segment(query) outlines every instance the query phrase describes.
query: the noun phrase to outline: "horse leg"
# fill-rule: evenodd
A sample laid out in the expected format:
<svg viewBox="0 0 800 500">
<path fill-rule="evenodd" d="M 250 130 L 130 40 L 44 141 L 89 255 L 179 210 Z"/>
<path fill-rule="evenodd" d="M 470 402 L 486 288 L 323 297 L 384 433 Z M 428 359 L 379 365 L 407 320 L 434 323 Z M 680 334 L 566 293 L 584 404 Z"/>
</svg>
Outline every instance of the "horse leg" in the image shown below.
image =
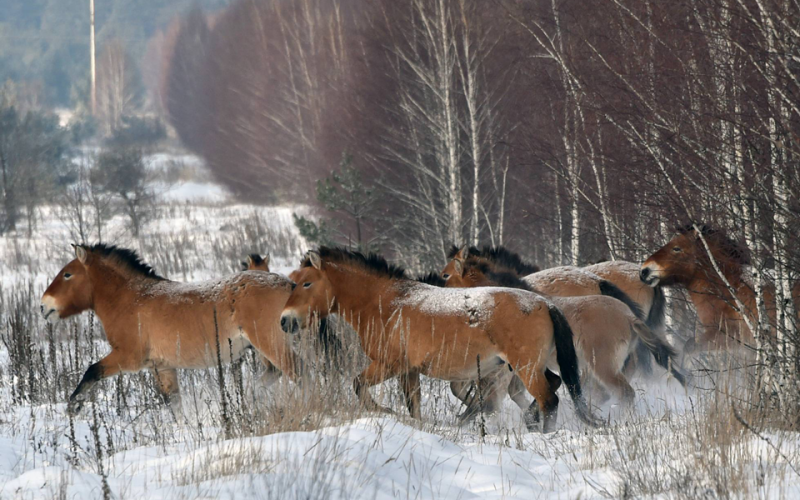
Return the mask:
<svg viewBox="0 0 800 500">
<path fill-rule="evenodd" d="M 143 364 L 141 358 L 116 350 L 112 350 L 112 352 L 98 362 L 91 365 L 87 370 L 75 390 L 70 397 L 67 408 L 68 412 L 72 415 L 77 415 L 80 411 L 87 397 L 87 393 L 101 380 L 115 375 L 121 372 L 132 372 L 140 370 Z"/>
<path fill-rule="evenodd" d="M 413 370 L 400 375 L 400 383 L 410 415 L 417 420 L 421 420 L 421 403 L 420 380 L 420 374 L 418 370 Z"/>
<path fill-rule="evenodd" d="M 466 404 L 466 408 L 458 417 L 459 423 L 464 423 L 472 420 L 480 413 L 489 414 L 494 413 L 501 406 L 503 398 L 507 393 L 507 389 L 510 377 L 515 375 L 507 369 L 508 365 L 504 363 L 494 370 L 489 372 L 478 381 L 465 382 L 472 385 L 472 391 L 462 400 Z"/>
<path fill-rule="evenodd" d="M 534 431 L 538 426 L 540 419 L 540 415 L 538 411 L 538 406 L 530 404 L 526 397 L 527 392 L 525 386 L 520 378 L 515 375 L 511 379 L 508 385 L 508 393 L 511 398 L 523 413 L 523 419 L 528 431 Z"/>
<path fill-rule="evenodd" d="M 581 385 L 586 398 L 587 398 L 587 402 L 598 404 L 604 404 L 610 397 L 610 395 L 603 385 L 601 385 L 589 369 L 585 369 L 581 376 Z"/>
<path fill-rule="evenodd" d="M 531 432 L 536 430 L 541 419 L 539 408 L 535 400 L 529 404 L 525 395 L 527 391 L 521 379 L 515 375 L 509 383 L 508 388 L 509 395 L 523 413 L 523 416 L 526 427 Z M 556 392 L 560 387 L 562 383 L 560 376 L 546 368 L 545 377 L 552 392 Z"/>
<path fill-rule="evenodd" d="M 398 370 L 394 368 L 386 366 L 373 360 L 368 367 L 360 374 L 356 378 L 353 383 L 353 387 L 356 394 L 363 406 L 370 411 L 379 411 L 387 413 L 393 413 L 390 409 L 380 406 L 372 397 L 369 393 L 369 388 L 393 377 L 398 375 Z"/>
<path fill-rule="evenodd" d="M 264 365 L 265 370 L 259 377 L 259 381 L 261 385 L 264 389 L 268 389 L 270 387 L 280 379 L 282 375 L 282 371 L 274 365 L 264 356 L 260 355 L 261 360 Z"/>
<path fill-rule="evenodd" d="M 473 381 L 465 381 L 459 380 L 457 381 L 451 381 L 450 384 L 451 393 L 468 407 L 473 396 L 475 389 Z"/>
<path fill-rule="evenodd" d="M 613 394 L 626 407 L 632 406 L 635 398 L 635 393 L 629 382 L 621 372 L 616 370 L 610 365 L 604 366 L 596 366 L 594 374 L 603 386 Z"/>
<path fill-rule="evenodd" d="M 536 368 L 528 364 L 517 370 L 519 376 L 526 388 L 528 393 L 534 397 L 535 401 L 531 403 L 531 407 L 537 405 L 543 416 L 543 423 L 542 432 L 547 433 L 552 432 L 555 428 L 557 420 L 558 407 L 559 399 L 552 387 L 544 370 Z M 532 408 L 528 411 L 535 412 Z"/>
<path fill-rule="evenodd" d="M 157 387 L 164 402 L 169 405 L 171 410 L 176 418 L 182 414 L 182 407 L 177 370 L 173 368 L 161 369 L 155 367 L 152 371 L 157 383 Z"/>
<path fill-rule="evenodd" d="M 292 349 L 284 333 L 276 325 L 267 332 L 249 332 L 249 327 L 242 327 L 242 332 L 253 347 L 261 356 L 267 367 L 268 377 L 265 381 L 271 384 L 276 380 L 274 370 L 278 369 L 293 381 L 299 384 L 302 371 L 302 361 Z"/>
</svg>

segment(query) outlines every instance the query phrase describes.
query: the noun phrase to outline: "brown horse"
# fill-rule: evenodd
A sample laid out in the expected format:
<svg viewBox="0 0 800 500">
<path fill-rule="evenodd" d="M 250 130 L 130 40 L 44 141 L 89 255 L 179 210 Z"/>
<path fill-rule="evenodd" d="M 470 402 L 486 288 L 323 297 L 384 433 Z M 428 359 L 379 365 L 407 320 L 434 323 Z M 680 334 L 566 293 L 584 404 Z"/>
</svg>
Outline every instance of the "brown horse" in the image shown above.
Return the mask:
<svg viewBox="0 0 800 500">
<path fill-rule="evenodd" d="M 263 257 L 261 255 L 253 253 L 248 255 L 245 261 L 241 261 L 242 271 L 261 271 L 268 272 L 270 271 L 269 266 L 270 258 L 269 253 Z"/>
<path fill-rule="evenodd" d="M 584 375 L 591 375 L 627 406 L 632 403 L 634 392 L 628 381 L 632 368 L 624 362 L 634 347 L 634 340 L 641 342 L 662 367 L 670 371 L 681 384 L 685 385 L 684 376 L 672 366 L 675 353 L 666 341 L 653 332 L 620 301 L 603 295 L 569 297 L 548 297 L 562 311 L 576 336 L 576 345 L 579 358 L 585 368 Z M 466 260 L 456 262 L 453 267 L 454 273 L 449 275 L 445 287 L 456 287 L 502 286 L 521 289 L 532 290 L 530 286 L 509 270 L 498 270 L 490 260 L 470 255 Z M 487 379 L 482 387 L 483 392 L 495 393 L 492 380 Z M 516 402 L 515 394 L 516 390 L 512 379 L 508 392 Z"/>
<path fill-rule="evenodd" d="M 655 331 L 663 331 L 665 313 L 663 292 L 658 288 L 648 287 L 639 281 L 639 266 L 634 263 L 623 261 L 603 262 L 582 268 L 571 266 L 561 266 L 540 271 L 538 267 L 524 262 L 519 255 L 503 247 L 484 246 L 480 249 L 473 247 L 464 247 L 460 248 L 453 246 L 448 254 L 449 262 L 441 274 L 445 278 L 454 272 L 458 261 L 463 261 L 470 256 L 480 257 L 491 261 L 494 271 L 514 273 L 539 292 L 548 295 L 565 297 L 591 295 L 605 295 L 613 297 L 626 303 L 635 315 L 646 322 L 649 327 Z"/>
<path fill-rule="evenodd" d="M 281 324 L 285 331 L 292 332 L 307 326 L 312 316 L 324 317 L 335 310 L 353 326 L 371 363 L 354 381 L 355 394 L 371 409 L 379 409 L 366 389 L 398 375 L 410 414 L 420 419 L 419 374 L 446 380 L 471 380 L 477 378 L 478 369 L 485 373 L 504 367 L 503 360 L 517 372 L 528 392 L 534 396 L 543 415 L 543 432 L 553 431 L 556 421 L 558 400 L 545 375 L 545 368 L 559 366 L 580 418 L 589 425 L 596 424 L 582 396 L 572 332 L 560 311 L 539 296 L 526 291 L 491 288 L 475 290 L 447 290 L 408 279 L 403 269 L 389 264 L 381 257 L 325 247 L 310 252 L 291 277 L 298 285 L 292 293 L 281 317 Z"/>
<path fill-rule="evenodd" d="M 624 261 L 606 262 L 583 268 L 564 266 L 538 271 L 538 267 L 525 263 L 518 254 L 511 252 L 503 247 L 493 247 L 485 246 L 479 250 L 474 247 L 452 248 L 449 254 L 450 260 L 442 272 L 442 276 L 446 277 L 456 272 L 456 266 L 470 256 L 476 256 L 488 260 L 496 272 L 506 272 L 514 274 L 523 280 L 536 292 L 555 297 L 569 297 L 599 295 L 612 297 L 625 303 L 638 318 L 644 320 L 649 328 L 660 335 L 664 334 L 665 299 L 662 289 L 645 286 L 638 278 L 638 265 Z M 636 341 L 635 352 L 636 368 L 646 375 L 652 374 L 651 356 L 646 347 Z"/>
<path fill-rule="evenodd" d="M 650 286 L 681 286 L 687 290 L 697 312 L 700 329 L 684 348 L 686 355 L 696 351 L 727 349 L 738 346 L 749 352 L 753 346 L 754 337 L 743 318 L 744 313 L 754 326 L 757 320 L 756 292 L 742 269 L 749 264 L 746 249 L 720 231 L 704 226 L 697 226 L 708 245 L 712 256 L 744 307 L 744 311 L 740 311 L 732 294 L 714 269 L 711 260 L 693 224 L 678 228 L 676 236 L 644 262 L 640 271 L 640 281 Z M 767 286 L 763 292 L 766 309 L 773 332 L 775 327 L 776 310 L 774 286 Z M 800 303 L 800 286 L 796 285 L 793 290 L 794 303 Z"/>
<path fill-rule="evenodd" d="M 254 347 L 265 360 L 295 380 L 299 363 L 279 325 L 279 315 L 294 286 L 289 280 L 278 275 L 259 272 L 243 272 L 225 279 L 195 284 L 186 284 L 169 281 L 159 276 L 132 251 L 102 244 L 92 246 L 74 245 L 76 257 L 59 272 L 42 296 L 41 311 L 46 319 L 66 318 L 89 309 L 93 310 L 103 325 L 111 350 L 103 359 L 89 367 L 69 401 L 68 409 L 73 415 L 80 410 L 89 390 L 100 380 L 121 373 L 151 369 L 156 376 L 161 393 L 176 411 L 180 408 L 177 368 L 204 368 L 236 359 L 248 345 Z"/>
</svg>

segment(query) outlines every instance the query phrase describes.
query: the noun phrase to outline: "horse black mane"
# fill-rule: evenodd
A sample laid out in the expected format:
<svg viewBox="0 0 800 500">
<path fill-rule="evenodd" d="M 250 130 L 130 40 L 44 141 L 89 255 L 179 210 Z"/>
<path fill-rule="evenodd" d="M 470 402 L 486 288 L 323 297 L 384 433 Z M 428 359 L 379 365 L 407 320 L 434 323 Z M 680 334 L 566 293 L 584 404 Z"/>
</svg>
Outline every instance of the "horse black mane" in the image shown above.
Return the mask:
<svg viewBox="0 0 800 500">
<path fill-rule="evenodd" d="M 471 245 L 468 249 L 468 255 L 472 255 L 490 260 L 500 266 L 514 270 L 519 276 L 525 276 L 537 272 L 541 270 L 538 266 L 526 263 L 517 253 L 513 252 L 502 246 L 492 247 L 494 246 L 486 245 L 479 249 Z M 448 253 L 448 258 L 453 259 L 460 249 L 453 245 Z"/>
<path fill-rule="evenodd" d="M 511 271 L 493 270 L 491 266 L 484 261 L 480 261 L 469 259 L 465 260 L 465 270 L 476 269 L 487 277 L 495 286 L 519 289 L 530 291 L 534 291 L 529 284 L 522 280 L 518 275 Z"/>
<path fill-rule="evenodd" d="M 118 263 L 133 271 L 146 277 L 158 280 L 166 280 L 162 276 L 158 275 L 152 267 L 142 261 L 136 252 L 132 250 L 102 243 L 98 243 L 91 246 L 83 246 L 87 251 L 103 258 L 112 258 Z"/>
<path fill-rule="evenodd" d="M 423 275 L 418 276 L 415 280 L 419 282 L 439 287 L 445 287 L 446 280 L 438 273 L 433 271 Z"/>
<path fill-rule="evenodd" d="M 707 225 L 698 223 L 696 225 L 700 230 L 701 234 L 710 242 L 714 244 L 723 252 L 725 256 L 732 260 L 733 262 L 743 266 L 750 265 L 750 260 L 747 248 L 729 237 L 721 230 L 714 229 Z M 684 235 L 696 229 L 694 224 L 688 224 L 675 228 L 677 232 Z"/>
<path fill-rule="evenodd" d="M 342 248 L 338 248 L 322 246 L 316 249 L 323 261 L 353 263 L 358 265 L 363 268 L 376 274 L 394 279 L 407 279 L 406 270 L 402 267 L 388 263 L 385 258 L 377 254 L 371 253 L 367 254 Z M 301 263 L 301 267 L 312 267 L 310 257 L 306 256 Z"/>
</svg>

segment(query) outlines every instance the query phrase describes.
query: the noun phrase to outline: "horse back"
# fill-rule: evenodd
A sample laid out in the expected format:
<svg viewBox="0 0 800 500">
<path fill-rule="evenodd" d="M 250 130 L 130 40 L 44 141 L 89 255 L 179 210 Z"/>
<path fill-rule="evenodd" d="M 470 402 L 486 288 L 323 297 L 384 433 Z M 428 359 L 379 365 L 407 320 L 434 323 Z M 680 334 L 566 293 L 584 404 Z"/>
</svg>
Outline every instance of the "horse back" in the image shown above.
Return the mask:
<svg viewBox="0 0 800 500">
<path fill-rule="evenodd" d="M 226 278 L 198 283 L 186 284 L 174 282 L 163 282 L 144 293 L 131 319 L 135 324 L 128 327 L 141 332 L 138 336 L 151 358 L 166 365 L 181 367 L 203 367 L 216 362 L 218 345 L 220 350 L 220 357 L 224 362 L 234 358 L 251 342 L 242 335 L 243 329 L 253 329 L 272 334 L 279 328 L 279 315 L 291 291 L 291 281 L 281 276 L 263 272 L 243 272 Z"/>
<path fill-rule="evenodd" d="M 561 266 L 534 273 L 523 278 L 526 283 L 538 292 L 551 296 L 560 297 L 566 297 L 596 295 L 600 294 L 599 282 L 602 281 L 600 277 L 584 270 L 569 266 Z"/>
<path fill-rule="evenodd" d="M 642 282 L 639 276 L 640 266 L 634 263 L 625 261 L 610 261 L 600 263 L 585 267 L 584 269 L 597 275 L 615 285 L 625 293 L 641 307 L 643 313 L 647 316 L 653 304 L 655 292 L 651 287 Z"/>
</svg>

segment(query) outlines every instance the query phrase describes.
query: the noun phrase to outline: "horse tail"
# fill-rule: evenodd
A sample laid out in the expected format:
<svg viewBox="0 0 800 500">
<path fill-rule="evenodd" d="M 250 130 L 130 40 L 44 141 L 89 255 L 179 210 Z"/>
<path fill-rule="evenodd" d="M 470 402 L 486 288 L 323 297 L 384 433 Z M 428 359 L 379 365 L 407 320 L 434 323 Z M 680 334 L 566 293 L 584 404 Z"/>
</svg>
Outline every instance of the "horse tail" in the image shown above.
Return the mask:
<svg viewBox="0 0 800 500">
<path fill-rule="evenodd" d="M 666 298 L 662 287 L 658 286 L 654 288 L 653 287 L 654 295 L 648 316 L 645 322 L 650 329 L 654 331 L 663 331 L 665 323 L 666 307 Z"/>
<path fill-rule="evenodd" d="M 624 303 L 633 313 L 639 320 L 646 321 L 645 316 L 640 305 L 634 301 L 631 297 L 614 284 L 606 280 L 599 281 L 599 288 L 602 295 L 612 297 Z M 637 341 L 634 348 L 633 352 L 625 361 L 626 366 L 631 363 L 634 356 L 637 362 L 637 366 L 644 375 L 648 376 L 652 375 L 652 364 L 650 352 L 642 343 Z M 652 305 L 650 311 L 652 314 Z"/>
<path fill-rule="evenodd" d="M 550 317 L 553 324 L 553 332 L 557 361 L 559 365 L 561 379 L 566 385 L 571 398 L 575 406 L 577 416 L 586 424 L 592 426 L 597 426 L 598 422 L 592 414 L 582 394 L 577 353 L 575 349 L 572 329 L 563 314 L 556 306 L 551 304 L 549 308 Z"/>
<path fill-rule="evenodd" d="M 631 327 L 631 332 L 640 343 L 645 346 L 655 359 L 657 363 L 672 374 L 679 383 L 684 386 L 686 385 L 685 377 L 681 372 L 676 369 L 676 352 L 662 337 L 657 334 L 643 322 L 639 320 L 635 320 Z"/>
<path fill-rule="evenodd" d="M 605 280 L 601 280 L 599 283 L 599 289 L 601 294 L 607 296 L 612 297 L 622 302 L 627 305 L 637 318 L 643 321 L 646 319 L 641 307 L 638 303 L 637 303 L 627 294 L 618 287 L 609 281 Z"/>
</svg>

